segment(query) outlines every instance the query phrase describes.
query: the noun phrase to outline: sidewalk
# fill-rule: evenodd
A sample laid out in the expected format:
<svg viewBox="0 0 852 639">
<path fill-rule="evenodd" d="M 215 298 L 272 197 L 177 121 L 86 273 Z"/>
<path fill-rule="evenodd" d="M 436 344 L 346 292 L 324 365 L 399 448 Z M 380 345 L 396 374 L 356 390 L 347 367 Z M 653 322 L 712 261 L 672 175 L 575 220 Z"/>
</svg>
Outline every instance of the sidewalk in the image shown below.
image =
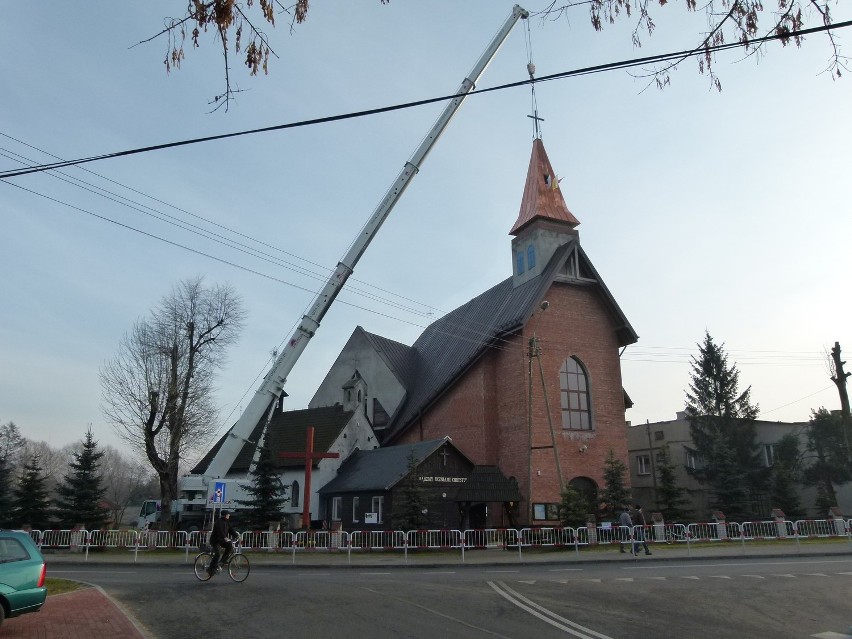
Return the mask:
<svg viewBox="0 0 852 639">
<path fill-rule="evenodd" d="M 652 555 L 634 557 L 628 553 L 619 553 L 618 544 L 580 549 L 579 554 L 573 547 L 524 549 L 520 557 L 516 549 L 481 549 L 465 551 L 463 562 L 461 551 L 410 551 L 406 557 L 402 552 L 346 552 L 301 551 L 294 556 L 290 553 L 248 552 L 253 568 L 275 568 L 282 569 L 392 567 L 439 568 L 490 566 L 557 565 L 675 561 L 688 561 L 719 558 L 758 558 L 828 556 L 852 558 L 852 543 L 844 539 L 826 540 L 755 542 L 725 542 L 685 545 L 650 544 Z M 111 639 L 115 637 L 134 639 L 151 639 L 142 626 L 131 617 L 99 587 L 88 587 L 72 593 L 50 596 L 40 612 L 6 620 L 2 628 L 2 639 Z M 112 550 L 104 552 L 90 552 L 87 558 L 84 552 L 44 551 L 50 577 L 51 566 L 72 564 L 126 567 L 152 565 L 189 566 L 194 559 L 196 551 L 145 551 Z"/>
<path fill-rule="evenodd" d="M 98 587 L 87 587 L 77 591 L 48 597 L 44 605 L 40 611 L 5 620 L 0 633 L 4 639 L 112 639 L 118 637 L 125 639 L 151 639 L 137 625 L 135 621 L 113 600 Z"/>
</svg>

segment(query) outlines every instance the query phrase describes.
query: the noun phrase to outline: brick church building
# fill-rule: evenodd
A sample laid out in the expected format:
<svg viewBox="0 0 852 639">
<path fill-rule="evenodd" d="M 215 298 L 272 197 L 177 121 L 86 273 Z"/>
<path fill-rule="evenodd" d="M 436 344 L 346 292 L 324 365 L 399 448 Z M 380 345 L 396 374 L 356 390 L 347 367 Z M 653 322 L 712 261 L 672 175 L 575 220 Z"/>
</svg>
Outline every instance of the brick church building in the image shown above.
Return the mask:
<svg viewBox="0 0 852 639">
<path fill-rule="evenodd" d="M 449 437 L 456 448 L 478 466 L 493 466 L 518 486 L 522 501 L 514 505 L 516 521 L 524 525 L 555 524 L 562 486 L 570 484 L 594 499 L 603 484 L 604 461 L 611 449 L 619 459 L 627 463 L 627 429 L 625 412 L 631 403 L 621 384 L 620 350 L 638 340 L 636 334 L 581 246 L 577 219 L 568 208 L 541 139 L 536 138 L 533 147 L 518 217 L 510 231 L 512 275 L 430 325 L 411 347 L 356 328 L 309 404 L 309 410 L 342 404 L 371 427 L 382 447 L 414 444 Z M 500 526 L 496 519 L 505 504 L 486 505 L 486 525 Z"/>
</svg>

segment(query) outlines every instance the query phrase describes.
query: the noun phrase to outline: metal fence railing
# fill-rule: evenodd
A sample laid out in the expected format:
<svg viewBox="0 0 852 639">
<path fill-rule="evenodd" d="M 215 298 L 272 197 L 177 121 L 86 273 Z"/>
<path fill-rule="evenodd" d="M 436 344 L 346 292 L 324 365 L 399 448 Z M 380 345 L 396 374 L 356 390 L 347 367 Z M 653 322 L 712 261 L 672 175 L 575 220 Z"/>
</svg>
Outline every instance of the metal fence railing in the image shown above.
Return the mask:
<svg viewBox="0 0 852 639">
<path fill-rule="evenodd" d="M 407 561 L 409 552 L 459 552 L 463 562 L 468 551 L 516 550 L 522 562 L 524 552 L 533 549 L 573 549 L 578 555 L 581 547 L 614 545 L 663 544 L 685 546 L 689 554 L 695 544 L 739 543 L 745 552 L 748 543 L 761 542 L 796 543 L 797 548 L 803 540 L 845 538 L 852 548 L 852 520 L 837 519 L 784 521 L 702 522 L 686 524 L 669 524 L 655 523 L 644 526 L 532 527 L 525 528 L 392 530 L 250 531 L 241 533 L 241 545 L 247 551 L 291 554 L 293 563 L 299 553 L 345 553 L 350 560 L 352 553 L 387 552 L 402 553 Z M 207 547 L 210 531 L 106 530 L 47 530 L 27 531 L 42 550 L 84 552 L 87 560 L 90 550 L 123 549 L 134 552 L 135 561 L 141 552 L 163 550 L 183 550 L 189 562 L 189 553 Z"/>
</svg>

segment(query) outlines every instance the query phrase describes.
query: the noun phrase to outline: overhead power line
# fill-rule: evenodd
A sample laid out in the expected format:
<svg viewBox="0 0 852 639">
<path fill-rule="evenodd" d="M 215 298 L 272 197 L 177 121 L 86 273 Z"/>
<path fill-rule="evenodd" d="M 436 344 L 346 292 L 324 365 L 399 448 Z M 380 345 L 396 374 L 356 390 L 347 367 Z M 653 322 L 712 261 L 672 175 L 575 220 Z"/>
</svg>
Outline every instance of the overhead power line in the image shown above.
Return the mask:
<svg viewBox="0 0 852 639">
<path fill-rule="evenodd" d="M 0 172 L 0 179 L 4 179 L 107 159 L 111 159 L 165 149 L 255 134 L 309 126 L 363 117 L 426 105 L 458 98 L 460 94 L 449 95 L 377 108 L 235 132 L 166 143 L 72 160 L 44 164 L 21 169 Z M 472 91 L 464 95 L 468 96 L 519 87 L 542 82 L 615 70 L 680 59 L 742 47 L 743 43 L 735 42 L 637 58 L 587 67 Z M 839 23 L 760 37 L 749 41 L 752 46 L 776 40 L 784 40 L 852 26 L 852 20 Z"/>
</svg>

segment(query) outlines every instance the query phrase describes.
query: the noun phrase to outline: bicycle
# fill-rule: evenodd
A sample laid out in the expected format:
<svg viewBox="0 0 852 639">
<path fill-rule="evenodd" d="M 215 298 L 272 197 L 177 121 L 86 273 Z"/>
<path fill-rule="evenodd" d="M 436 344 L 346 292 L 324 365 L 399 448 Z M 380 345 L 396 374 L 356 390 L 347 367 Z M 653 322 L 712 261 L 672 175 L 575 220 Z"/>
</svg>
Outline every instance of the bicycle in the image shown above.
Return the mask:
<svg viewBox="0 0 852 639">
<path fill-rule="evenodd" d="M 248 557 L 243 554 L 239 541 L 235 541 L 233 545 L 233 550 L 227 553 L 221 558 L 217 569 L 217 573 L 221 571 L 223 567 L 227 567 L 227 573 L 233 581 L 240 583 L 245 581 L 250 572 L 250 563 Z M 213 559 L 213 554 L 208 551 L 200 552 L 195 558 L 194 565 L 195 576 L 201 581 L 208 581 L 213 576 L 207 571 Z"/>
</svg>

